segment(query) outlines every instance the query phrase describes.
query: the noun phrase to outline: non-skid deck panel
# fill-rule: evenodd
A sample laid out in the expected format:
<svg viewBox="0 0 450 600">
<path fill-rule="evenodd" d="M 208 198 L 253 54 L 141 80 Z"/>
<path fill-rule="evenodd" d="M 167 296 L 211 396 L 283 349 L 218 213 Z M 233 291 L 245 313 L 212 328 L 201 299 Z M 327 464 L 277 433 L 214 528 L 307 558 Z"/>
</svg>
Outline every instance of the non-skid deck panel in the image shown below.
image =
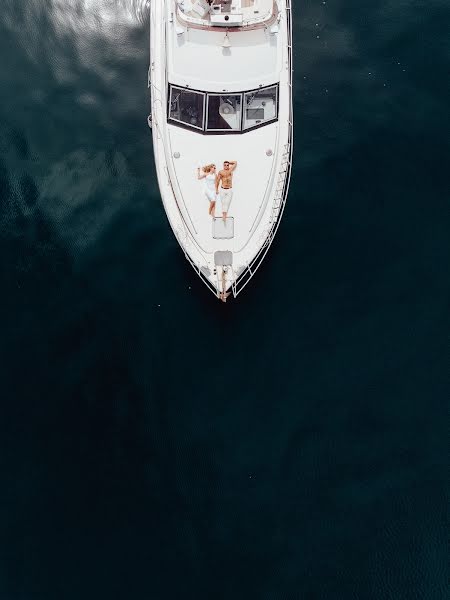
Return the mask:
<svg viewBox="0 0 450 600">
<path fill-rule="evenodd" d="M 225 222 L 222 217 L 214 217 L 212 225 L 213 232 L 212 234 L 214 239 L 232 239 L 234 236 L 234 217 L 227 217 Z"/>
</svg>

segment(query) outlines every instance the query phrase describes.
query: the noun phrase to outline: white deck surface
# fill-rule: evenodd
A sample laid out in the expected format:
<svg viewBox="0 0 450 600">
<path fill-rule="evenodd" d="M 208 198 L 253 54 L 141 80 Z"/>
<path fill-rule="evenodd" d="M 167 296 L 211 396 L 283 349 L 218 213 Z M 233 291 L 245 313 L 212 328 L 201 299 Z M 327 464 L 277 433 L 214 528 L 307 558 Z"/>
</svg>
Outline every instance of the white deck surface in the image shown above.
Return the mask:
<svg viewBox="0 0 450 600">
<path fill-rule="evenodd" d="M 267 192 L 274 162 L 274 156 L 267 157 L 266 148 L 276 148 L 277 132 L 277 124 L 271 124 L 245 134 L 247 141 L 243 144 L 239 135 L 208 136 L 196 134 L 173 125 L 169 126 L 171 153 L 180 152 L 180 158 L 173 160 L 176 177 L 185 205 L 193 224 L 190 228 L 200 247 L 206 252 L 225 249 L 239 252 L 247 243 L 252 229 L 255 225 L 261 209 L 267 201 Z M 234 225 L 235 237 L 231 240 L 216 240 L 212 238 L 212 220 L 208 213 L 209 203 L 203 192 L 204 181 L 197 181 L 196 166 L 214 163 L 220 170 L 224 160 L 238 160 L 238 165 L 233 176 L 233 198 L 228 214 L 235 219 Z M 219 200 L 216 206 L 216 217 L 221 215 L 221 205 Z M 254 152 L 248 153 L 248 144 L 255 148 Z M 191 149 L 195 144 L 195 152 Z"/>
<path fill-rule="evenodd" d="M 231 45 L 230 49 L 221 47 L 225 36 L 225 31 L 221 30 L 213 32 L 193 29 L 179 36 L 172 27 L 168 47 L 168 69 L 171 83 L 208 91 L 240 91 L 256 88 L 260 85 L 269 85 L 279 80 L 279 74 L 282 62 L 282 49 L 278 44 L 278 38 L 263 28 L 245 32 L 239 31 L 229 31 L 228 35 Z"/>
</svg>

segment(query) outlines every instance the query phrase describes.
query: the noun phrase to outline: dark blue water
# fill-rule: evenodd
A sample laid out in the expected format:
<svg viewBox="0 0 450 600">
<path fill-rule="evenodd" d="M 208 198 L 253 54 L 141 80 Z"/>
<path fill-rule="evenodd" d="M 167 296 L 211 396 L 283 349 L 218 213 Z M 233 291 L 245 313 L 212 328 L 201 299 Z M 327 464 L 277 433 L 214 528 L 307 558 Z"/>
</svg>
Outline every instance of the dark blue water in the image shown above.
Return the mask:
<svg viewBox="0 0 450 600">
<path fill-rule="evenodd" d="M 168 225 L 158 196 L 147 117 L 148 11 L 143 1 L 121 0 L 2 0 L 0 15 L 0 600 L 162 600 L 175 599 L 253 600 L 448 599 L 448 480 L 446 476 L 449 375 L 449 121 L 448 112 L 449 6 L 447 0 L 357 0 L 295 0 L 295 161 L 291 193 L 280 232 L 264 266 L 237 302 L 218 304 L 185 262 Z"/>
</svg>

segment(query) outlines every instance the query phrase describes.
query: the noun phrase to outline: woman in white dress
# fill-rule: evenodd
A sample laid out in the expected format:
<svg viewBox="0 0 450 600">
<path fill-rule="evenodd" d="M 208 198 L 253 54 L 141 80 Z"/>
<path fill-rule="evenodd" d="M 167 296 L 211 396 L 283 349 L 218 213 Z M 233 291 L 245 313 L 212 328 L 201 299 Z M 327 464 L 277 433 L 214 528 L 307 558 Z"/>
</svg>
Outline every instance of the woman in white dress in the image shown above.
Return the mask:
<svg viewBox="0 0 450 600">
<path fill-rule="evenodd" d="M 209 211 L 208 211 L 210 216 L 215 217 L 215 212 L 216 198 L 217 196 L 215 188 L 216 176 L 216 164 L 210 164 L 205 166 L 197 168 L 197 180 L 204 180 L 204 193 L 206 197 L 210 202 Z"/>
</svg>

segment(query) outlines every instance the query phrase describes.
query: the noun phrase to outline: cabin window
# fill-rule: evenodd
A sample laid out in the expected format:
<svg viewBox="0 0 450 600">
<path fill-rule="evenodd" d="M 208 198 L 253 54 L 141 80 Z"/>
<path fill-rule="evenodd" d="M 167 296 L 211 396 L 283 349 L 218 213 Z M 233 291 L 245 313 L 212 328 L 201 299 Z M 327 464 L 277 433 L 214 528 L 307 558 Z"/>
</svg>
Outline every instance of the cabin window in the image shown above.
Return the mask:
<svg viewBox="0 0 450 600">
<path fill-rule="evenodd" d="M 241 112 L 242 94 L 225 95 L 221 94 L 208 94 L 207 123 L 207 131 L 241 131 Z"/>
<path fill-rule="evenodd" d="M 183 124 L 196 129 L 203 130 L 204 107 L 205 101 L 205 94 L 200 92 L 194 91 L 172 86 L 170 96 L 169 119 Z"/>
<path fill-rule="evenodd" d="M 244 116 L 243 129 L 246 130 L 277 119 L 277 104 L 278 86 L 273 86 L 250 92 L 245 93 L 244 106 Z"/>
<path fill-rule="evenodd" d="M 278 84 L 246 92 L 230 94 L 226 93 L 208 93 L 170 85 L 169 87 L 168 118 L 170 122 L 208 134 L 244 133 L 251 130 L 273 122 L 278 119 Z"/>
</svg>

